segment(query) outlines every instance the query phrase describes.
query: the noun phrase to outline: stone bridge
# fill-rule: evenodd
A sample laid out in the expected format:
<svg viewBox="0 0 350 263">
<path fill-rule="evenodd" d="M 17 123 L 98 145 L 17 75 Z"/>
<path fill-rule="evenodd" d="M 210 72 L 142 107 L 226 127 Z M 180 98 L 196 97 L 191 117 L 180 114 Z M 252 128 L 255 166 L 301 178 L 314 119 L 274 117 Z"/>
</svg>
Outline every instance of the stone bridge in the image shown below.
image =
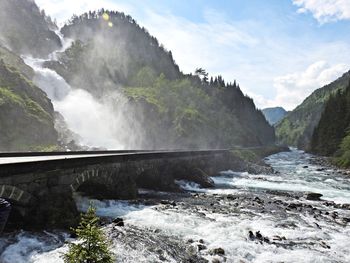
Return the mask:
<svg viewBox="0 0 350 263">
<path fill-rule="evenodd" d="M 118 151 L 35 153 L 0 153 L 0 196 L 10 201 L 14 208 L 9 220 L 9 224 L 19 224 L 26 228 L 49 228 L 53 227 L 66 228 L 75 224 L 78 218 L 76 206 L 73 197 L 74 192 L 81 192 L 97 198 L 112 199 L 131 199 L 137 197 L 138 188 L 146 188 L 165 191 L 180 191 L 174 180 L 187 180 L 196 182 L 205 187 L 213 186 L 209 176 L 217 173 L 222 170 L 230 168 L 230 155 L 228 150 L 203 150 L 201 151 Z"/>
</svg>

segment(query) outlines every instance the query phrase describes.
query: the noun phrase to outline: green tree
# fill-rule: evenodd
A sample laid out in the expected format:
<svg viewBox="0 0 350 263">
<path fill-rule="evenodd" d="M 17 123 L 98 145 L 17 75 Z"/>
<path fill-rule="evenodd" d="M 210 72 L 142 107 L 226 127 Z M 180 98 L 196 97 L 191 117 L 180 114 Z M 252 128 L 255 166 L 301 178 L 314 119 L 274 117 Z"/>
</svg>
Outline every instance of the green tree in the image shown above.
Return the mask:
<svg viewBox="0 0 350 263">
<path fill-rule="evenodd" d="M 86 214 L 83 214 L 79 225 L 74 231 L 79 239 L 77 243 L 73 243 L 69 244 L 69 250 L 63 257 L 65 263 L 113 263 L 113 258 L 112 254 L 109 250 L 108 246 L 109 246 L 107 239 L 104 234 L 101 228 L 99 228 L 98 223 L 99 219 L 96 215 L 96 209 L 91 205 L 90 205 Z"/>
</svg>

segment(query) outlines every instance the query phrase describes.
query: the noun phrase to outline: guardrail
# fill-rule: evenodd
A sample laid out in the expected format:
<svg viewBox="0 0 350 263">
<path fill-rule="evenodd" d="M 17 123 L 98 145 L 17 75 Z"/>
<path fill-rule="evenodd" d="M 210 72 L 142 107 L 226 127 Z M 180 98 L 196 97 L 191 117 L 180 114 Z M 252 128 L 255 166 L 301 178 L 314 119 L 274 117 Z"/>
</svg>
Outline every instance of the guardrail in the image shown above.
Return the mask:
<svg viewBox="0 0 350 263">
<path fill-rule="evenodd" d="M 90 165 L 113 163 L 121 163 L 125 162 L 155 159 L 159 159 L 176 158 L 194 156 L 204 156 L 227 153 L 229 149 L 219 149 L 221 150 L 216 150 L 176 151 L 131 151 L 127 152 L 117 151 L 97 151 L 87 154 L 84 152 L 75 152 L 76 155 L 86 154 L 87 156 L 61 159 L 37 160 L 22 162 L 0 164 L 0 177 L 5 177 L 16 174 L 50 171 L 60 169 L 66 169 Z M 72 155 L 72 152 L 62 152 L 55 155 Z M 49 153 L 45 153 L 41 155 L 26 155 L 27 156 L 51 156 L 55 154 L 47 155 Z M 5 157 L 24 157 L 25 155 L 13 155 L 11 156 L 2 156 Z M 96 156 L 97 154 L 101 154 L 101 156 Z M 95 156 L 89 156 L 93 154 Z"/>
</svg>

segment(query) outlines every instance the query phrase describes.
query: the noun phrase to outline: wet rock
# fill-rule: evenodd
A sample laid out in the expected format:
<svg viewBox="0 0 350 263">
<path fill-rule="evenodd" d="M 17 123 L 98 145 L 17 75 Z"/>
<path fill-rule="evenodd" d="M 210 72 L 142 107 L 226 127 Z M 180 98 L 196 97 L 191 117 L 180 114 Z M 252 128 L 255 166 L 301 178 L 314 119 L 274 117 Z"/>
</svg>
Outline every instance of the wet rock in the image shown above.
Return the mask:
<svg viewBox="0 0 350 263">
<path fill-rule="evenodd" d="M 331 215 L 333 219 L 336 219 L 338 217 L 338 213 L 335 211 L 333 211 L 333 213 Z"/>
<path fill-rule="evenodd" d="M 307 200 L 316 201 L 321 201 L 320 197 L 324 196 L 323 195 L 319 193 L 315 193 L 311 192 L 310 193 L 306 193 L 305 197 Z"/>
<path fill-rule="evenodd" d="M 323 241 L 321 241 L 320 244 L 323 248 L 329 249 L 332 248 Z"/>
<path fill-rule="evenodd" d="M 257 231 L 256 234 L 256 238 L 260 240 L 264 239 L 263 238 L 263 237 L 260 232 L 261 231 Z"/>
<path fill-rule="evenodd" d="M 216 249 L 211 249 L 209 252 L 210 255 L 217 255 L 221 256 L 226 254 L 225 253 L 224 249 L 220 248 L 214 248 Z"/>
<path fill-rule="evenodd" d="M 350 210 L 350 204 L 342 204 L 341 208 L 344 209 Z"/>
<path fill-rule="evenodd" d="M 343 218 L 342 220 L 347 223 L 349 223 L 350 222 L 350 218 Z"/>
<path fill-rule="evenodd" d="M 254 241 L 256 237 L 255 236 L 252 231 L 249 231 L 249 240 L 253 241 L 253 239 Z"/>
<path fill-rule="evenodd" d="M 318 223 L 314 222 L 315 226 L 316 225 L 320 230 L 321 228 Z"/>
<path fill-rule="evenodd" d="M 165 200 L 161 200 L 160 203 L 164 205 L 169 205 L 176 206 L 176 202 L 174 201 Z"/>
<path fill-rule="evenodd" d="M 293 209 L 297 209 L 297 205 L 292 203 L 293 204 L 289 204 L 288 207 L 288 208 Z"/>
<path fill-rule="evenodd" d="M 235 200 L 236 198 L 234 195 L 230 194 L 229 195 L 228 194 L 226 198 L 230 200 Z"/>
<path fill-rule="evenodd" d="M 316 169 L 316 171 L 324 171 L 326 169 L 324 168 L 320 168 Z"/>
<path fill-rule="evenodd" d="M 113 220 L 113 224 L 114 222 L 116 226 L 124 227 L 122 226 L 124 226 L 124 222 L 122 218 L 116 218 Z"/>
<path fill-rule="evenodd" d="M 253 241 L 256 240 L 257 240 L 261 242 L 261 243 L 265 242 L 263 243 L 270 243 L 270 241 L 268 237 L 264 237 L 260 232 L 261 231 L 257 231 L 255 234 L 251 231 L 249 231 L 249 236 L 248 234 L 249 240 Z"/>
<path fill-rule="evenodd" d="M 278 241 L 282 241 L 287 239 L 283 236 L 282 237 L 277 235 L 275 235 L 274 237 L 273 235 L 273 240 Z"/>
<path fill-rule="evenodd" d="M 197 247 L 198 247 L 198 251 L 201 251 L 206 249 L 207 247 L 206 246 L 202 244 L 198 244 Z"/>
</svg>

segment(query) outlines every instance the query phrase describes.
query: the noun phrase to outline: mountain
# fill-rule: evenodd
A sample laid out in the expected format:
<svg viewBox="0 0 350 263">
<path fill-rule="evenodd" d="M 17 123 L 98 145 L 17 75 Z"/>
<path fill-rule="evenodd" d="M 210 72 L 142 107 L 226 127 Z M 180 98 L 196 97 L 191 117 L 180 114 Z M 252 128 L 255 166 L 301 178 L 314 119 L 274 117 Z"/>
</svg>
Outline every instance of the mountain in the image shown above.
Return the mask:
<svg viewBox="0 0 350 263">
<path fill-rule="evenodd" d="M 297 107 L 283 118 L 276 126 L 276 134 L 278 142 L 284 144 L 294 146 L 303 149 L 307 149 L 310 147 L 310 143 L 314 129 L 318 124 L 319 122 L 326 103 L 331 95 L 335 93 L 339 90 L 343 90 L 347 85 L 350 78 L 350 71 L 331 83 L 323 87 L 316 90 L 309 96 Z"/>
<path fill-rule="evenodd" d="M 284 108 L 280 107 L 273 107 L 271 108 L 266 108 L 262 110 L 262 112 L 264 115 L 266 119 L 269 123 L 270 125 L 274 125 L 278 122 L 288 113 Z"/>
<path fill-rule="evenodd" d="M 57 145 L 57 134 L 54 125 L 53 115 L 54 111 L 51 101 L 47 98 L 46 94 L 33 84 L 30 79 L 33 73 L 31 69 L 24 64 L 23 60 L 4 48 L 0 48 L 0 151 L 15 151 L 44 150 L 51 149 Z"/>
<path fill-rule="evenodd" d="M 64 36 L 72 40 L 72 44 L 63 52 L 48 56 L 50 52 L 60 50 L 62 44 L 59 37 L 55 32 L 57 26 L 30 0 L 0 0 L 0 57 L 1 61 L 0 80 L 1 91 L 0 96 L 0 151 L 15 150 L 51 149 L 56 148 L 63 135 L 54 129 L 69 131 L 63 137 L 70 144 L 69 138 L 77 138 L 81 135 L 71 130 L 65 119 L 70 113 L 79 122 L 90 116 L 79 116 L 73 112 L 69 113 L 67 109 L 74 111 L 74 107 L 80 107 L 87 101 L 84 109 L 97 119 L 92 125 L 99 130 L 111 129 L 101 134 L 111 136 L 126 144 L 125 148 L 153 149 L 176 148 L 228 148 L 234 146 L 260 146 L 274 143 L 275 138 L 274 129 L 266 121 L 261 111 L 256 108 L 252 99 L 244 95 L 237 83 L 226 83 L 221 76 L 212 77 L 209 81 L 206 71 L 200 68 L 193 74 L 183 74 L 175 63 L 171 52 L 165 49 L 161 44 L 133 19 L 123 13 L 102 10 L 73 17 L 60 31 Z M 48 57 L 47 61 L 43 64 L 47 69 L 38 70 L 37 66 L 33 66 L 34 70 L 23 62 L 20 55 L 27 54 L 36 57 Z M 53 100 L 54 104 L 64 109 L 64 115 L 54 112 L 53 105 L 46 93 L 40 90 L 33 82 L 45 90 L 61 95 Z M 87 126 L 89 135 L 92 133 L 91 126 Z M 66 90 L 57 90 L 64 86 Z M 101 127 L 107 124 L 108 128 Z M 100 136 L 97 132 L 94 136 Z"/>
<path fill-rule="evenodd" d="M 349 132 L 350 124 L 350 80 L 346 88 L 338 91 L 330 97 L 326 104 L 318 124 L 315 129 L 312 137 L 310 150 L 315 153 L 320 155 L 333 156 L 336 154 L 338 163 L 343 166 L 350 166 L 350 157 L 349 159 L 350 151 L 350 136 Z"/>
<path fill-rule="evenodd" d="M 16 53 L 21 55 L 26 54 L 42 57 L 46 56 L 53 51 L 61 47 L 60 39 L 54 32 L 57 28 L 55 24 L 51 21 L 51 18 L 45 15 L 45 12 L 40 10 L 33 0 L 0 0 L 0 45 L 6 47 Z"/>
<path fill-rule="evenodd" d="M 86 90 L 96 98 L 102 100 L 113 97 L 117 93 L 125 97 L 133 110 L 126 113 L 129 117 L 127 127 L 133 127 L 133 131 L 127 135 L 137 134 L 137 146 L 141 148 L 205 148 L 230 147 L 236 145 L 254 146 L 274 143 L 274 130 L 266 121 L 261 111 L 257 110 L 252 100 L 244 95 L 236 83 L 227 83 L 219 76 L 208 80 L 206 71 L 201 69 L 194 75 L 184 75 L 174 61 L 171 52 L 166 50 L 146 29 L 141 27 L 129 16 L 122 13 L 101 10 L 73 17 L 61 30 L 64 36 L 74 40 L 73 44 L 65 52 L 57 54 L 58 60 L 45 63 L 47 67 L 53 69 L 66 80 L 73 88 Z"/>
</svg>

